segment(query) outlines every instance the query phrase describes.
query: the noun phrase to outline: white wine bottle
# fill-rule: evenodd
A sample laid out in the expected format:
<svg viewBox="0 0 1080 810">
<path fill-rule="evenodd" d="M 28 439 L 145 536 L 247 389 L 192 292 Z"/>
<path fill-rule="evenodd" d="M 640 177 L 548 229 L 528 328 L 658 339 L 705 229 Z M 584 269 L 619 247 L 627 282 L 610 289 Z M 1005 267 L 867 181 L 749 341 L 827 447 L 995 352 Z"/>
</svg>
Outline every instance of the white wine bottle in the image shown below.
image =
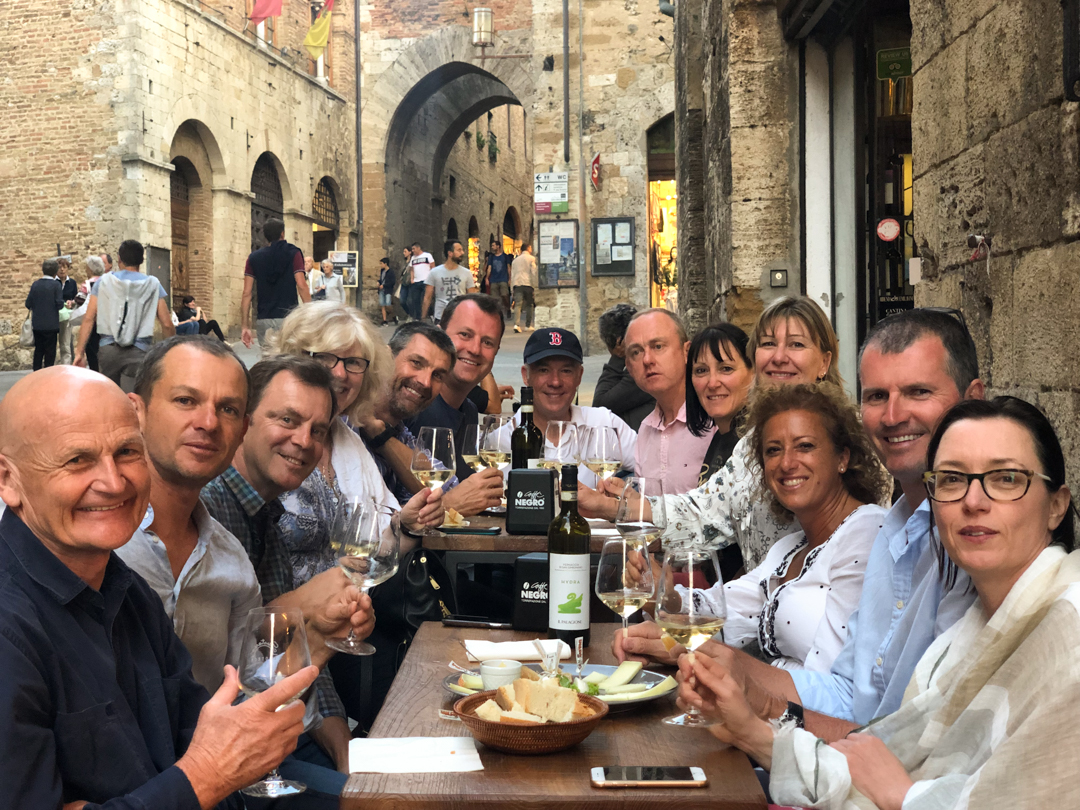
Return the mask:
<svg viewBox="0 0 1080 810">
<path fill-rule="evenodd" d="M 577 466 L 564 465 L 562 469 L 561 510 L 549 526 L 548 535 L 549 574 L 548 592 L 549 637 L 565 641 L 573 650 L 576 637 L 583 637 L 585 647 L 590 643 L 590 551 L 591 531 L 588 523 L 577 511 Z"/>
<path fill-rule="evenodd" d="M 529 461 L 541 459 L 544 454 L 544 436 L 534 424 L 533 419 L 533 388 L 525 386 L 521 388 L 520 424 L 511 434 L 511 469 L 530 468 Z"/>
</svg>

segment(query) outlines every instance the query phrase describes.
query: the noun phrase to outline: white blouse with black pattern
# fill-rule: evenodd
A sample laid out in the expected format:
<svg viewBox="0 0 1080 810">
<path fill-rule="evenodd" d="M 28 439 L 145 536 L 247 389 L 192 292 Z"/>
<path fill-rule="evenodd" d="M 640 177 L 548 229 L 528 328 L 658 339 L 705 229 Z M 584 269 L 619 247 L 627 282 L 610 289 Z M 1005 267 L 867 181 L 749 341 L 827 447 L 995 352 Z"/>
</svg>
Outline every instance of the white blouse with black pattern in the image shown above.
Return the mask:
<svg viewBox="0 0 1080 810">
<path fill-rule="evenodd" d="M 782 581 L 793 559 L 806 544 L 805 532 L 799 531 L 785 536 L 774 544 L 760 565 L 740 578 L 723 585 L 727 609 L 724 639 L 729 646 L 740 647 L 756 640 L 773 665 L 782 668 L 828 672 L 846 641 L 849 617 L 859 604 L 862 592 L 863 576 L 872 545 L 883 522 L 887 510 L 872 504 L 859 507 L 843 521 L 826 542 L 816 547 L 807 555 L 800 573 L 786 582 Z M 702 595 L 714 603 L 717 586 Z"/>
</svg>

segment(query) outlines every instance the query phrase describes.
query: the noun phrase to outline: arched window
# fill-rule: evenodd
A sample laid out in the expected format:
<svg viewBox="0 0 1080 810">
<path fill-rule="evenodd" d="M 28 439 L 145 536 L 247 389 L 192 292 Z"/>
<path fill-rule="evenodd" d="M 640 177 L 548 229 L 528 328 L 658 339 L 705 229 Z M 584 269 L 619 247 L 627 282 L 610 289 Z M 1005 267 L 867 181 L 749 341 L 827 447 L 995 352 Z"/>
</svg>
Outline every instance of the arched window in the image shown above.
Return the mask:
<svg viewBox="0 0 1080 810">
<path fill-rule="evenodd" d="M 263 153 L 257 160 L 252 174 L 251 189 L 255 196 L 251 204 L 252 250 L 258 249 L 268 244 L 262 231 L 266 220 L 273 218 L 283 218 L 283 193 L 274 160 L 269 153 Z"/>
<path fill-rule="evenodd" d="M 455 219 L 452 218 L 448 221 L 446 235 L 447 240 L 455 240 L 459 239 L 458 227 Z"/>
</svg>

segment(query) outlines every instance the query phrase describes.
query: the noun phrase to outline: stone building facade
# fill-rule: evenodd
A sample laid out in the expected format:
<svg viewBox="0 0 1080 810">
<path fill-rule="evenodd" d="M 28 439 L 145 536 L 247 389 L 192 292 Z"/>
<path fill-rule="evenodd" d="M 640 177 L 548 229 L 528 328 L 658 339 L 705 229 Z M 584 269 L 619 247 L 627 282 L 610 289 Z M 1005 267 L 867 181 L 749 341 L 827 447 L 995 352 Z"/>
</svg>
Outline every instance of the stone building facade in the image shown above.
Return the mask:
<svg viewBox="0 0 1080 810">
<path fill-rule="evenodd" d="M 894 310 L 921 304 L 961 309 L 979 350 L 981 373 L 991 392 L 1015 394 L 1043 406 L 1065 439 L 1067 458 L 1075 459 L 1080 436 L 1075 378 L 1080 350 L 1080 306 L 1075 291 L 1080 279 L 1080 161 L 1080 104 L 1067 100 L 1063 72 L 1067 37 L 1080 42 L 1080 30 L 1063 33 L 1062 3 L 1054 0 L 872 0 L 862 3 L 773 0 L 681 0 L 676 5 L 676 144 L 680 177 L 680 250 L 699 280 L 680 296 L 680 306 L 695 328 L 708 319 L 728 318 L 748 328 L 764 304 L 778 295 L 807 293 L 831 315 L 841 343 L 841 370 L 853 390 L 857 346 L 871 325 Z M 974 235 L 990 240 L 989 260 L 968 243 Z"/>
<path fill-rule="evenodd" d="M 0 102 L 10 111 L 2 130 L 5 215 L 0 220 L 1 259 L 7 280 L 0 298 L 0 330 L 8 330 L 1 362 L 10 367 L 26 364 L 25 352 L 14 350 L 10 333 L 21 320 L 22 295 L 39 272 L 42 257 L 71 253 L 79 276 L 85 255 L 114 251 L 121 240 L 133 237 L 149 247 L 148 270 L 159 274 L 175 294 L 193 293 L 209 315 L 227 326 L 238 324 L 243 262 L 253 246 L 252 223 L 273 214 L 285 218 L 288 238 L 310 255 L 314 247 L 316 221 L 332 228 L 333 238 L 321 246 L 347 248 L 355 238 L 355 134 L 351 2 L 342 0 L 335 7 L 330 52 L 324 59 L 325 82 L 300 46 L 312 19 L 308 4 L 285 3 L 285 14 L 260 32 L 246 29 L 243 3 L 107 0 L 42 8 L 31 3 L 5 3 L 0 11 L 0 40 L 7 55 L 7 80 L 0 84 Z M 334 204 L 318 215 L 313 208 L 317 190 Z"/>
</svg>

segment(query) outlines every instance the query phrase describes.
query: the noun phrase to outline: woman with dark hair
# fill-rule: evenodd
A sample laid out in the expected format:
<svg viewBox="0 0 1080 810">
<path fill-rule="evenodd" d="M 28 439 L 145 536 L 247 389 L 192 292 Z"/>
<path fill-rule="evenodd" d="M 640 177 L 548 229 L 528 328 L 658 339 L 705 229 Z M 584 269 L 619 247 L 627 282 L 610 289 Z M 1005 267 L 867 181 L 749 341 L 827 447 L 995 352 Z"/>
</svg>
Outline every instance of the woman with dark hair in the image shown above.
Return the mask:
<svg viewBox="0 0 1080 810">
<path fill-rule="evenodd" d="M 212 332 L 224 343 L 225 339 L 216 320 L 207 321 L 200 307 L 195 304 L 195 298 L 189 294 L 182 297 L 182 305 L 177 311 L 177 334 L 208 334 Z"/>
<path fill-rule="evenodd" d="M 724 723 L 711 728 L 715 736 L 742 749 L 771 771 L 770 789 L 774 802 L 832 810 L 874 807 L 884 810 L 935 810 L 948 807 L 1005 810 L 1021 807 L 1080 807 L 1080 788 L 1068 753 L 1080 747 L 1080 725 L 1076 721 L 1076 703 L 1080 687 L 1080 553 L 1075 552 L 1074 513 L 1061 445 L 1049 421 L 1036 407 L 1013 397 L 999 397 L 990 402 L 969 400 L 954 406 L 940 421 L 929 443 L 925 483 L 943 552 L 942 566 L 967 572 L 978 597 L 961 620 L 937 637 L 920 660 L 900 710 L 829 746 L 799 727 L 797 720 L 764 721 L 753 713 L 741 688 L 724 668 L 705 656 L 682 657 L 680 699 Z"/>
<path fill-rule="evenodd" d="M 753 378 L 753 365 L 747 353 L 748 336 L 736 325 L 724 322 L 705 327 L 691 340 L 686 368 L 686 413 L 688 429 L 696 436 L 703 436 L 715 425 L 716 431 L 704 458 L 699 479 L 699 486 L 707 482 L 730 458 L 738 439 L 738 424 Z"/>
</svg>

